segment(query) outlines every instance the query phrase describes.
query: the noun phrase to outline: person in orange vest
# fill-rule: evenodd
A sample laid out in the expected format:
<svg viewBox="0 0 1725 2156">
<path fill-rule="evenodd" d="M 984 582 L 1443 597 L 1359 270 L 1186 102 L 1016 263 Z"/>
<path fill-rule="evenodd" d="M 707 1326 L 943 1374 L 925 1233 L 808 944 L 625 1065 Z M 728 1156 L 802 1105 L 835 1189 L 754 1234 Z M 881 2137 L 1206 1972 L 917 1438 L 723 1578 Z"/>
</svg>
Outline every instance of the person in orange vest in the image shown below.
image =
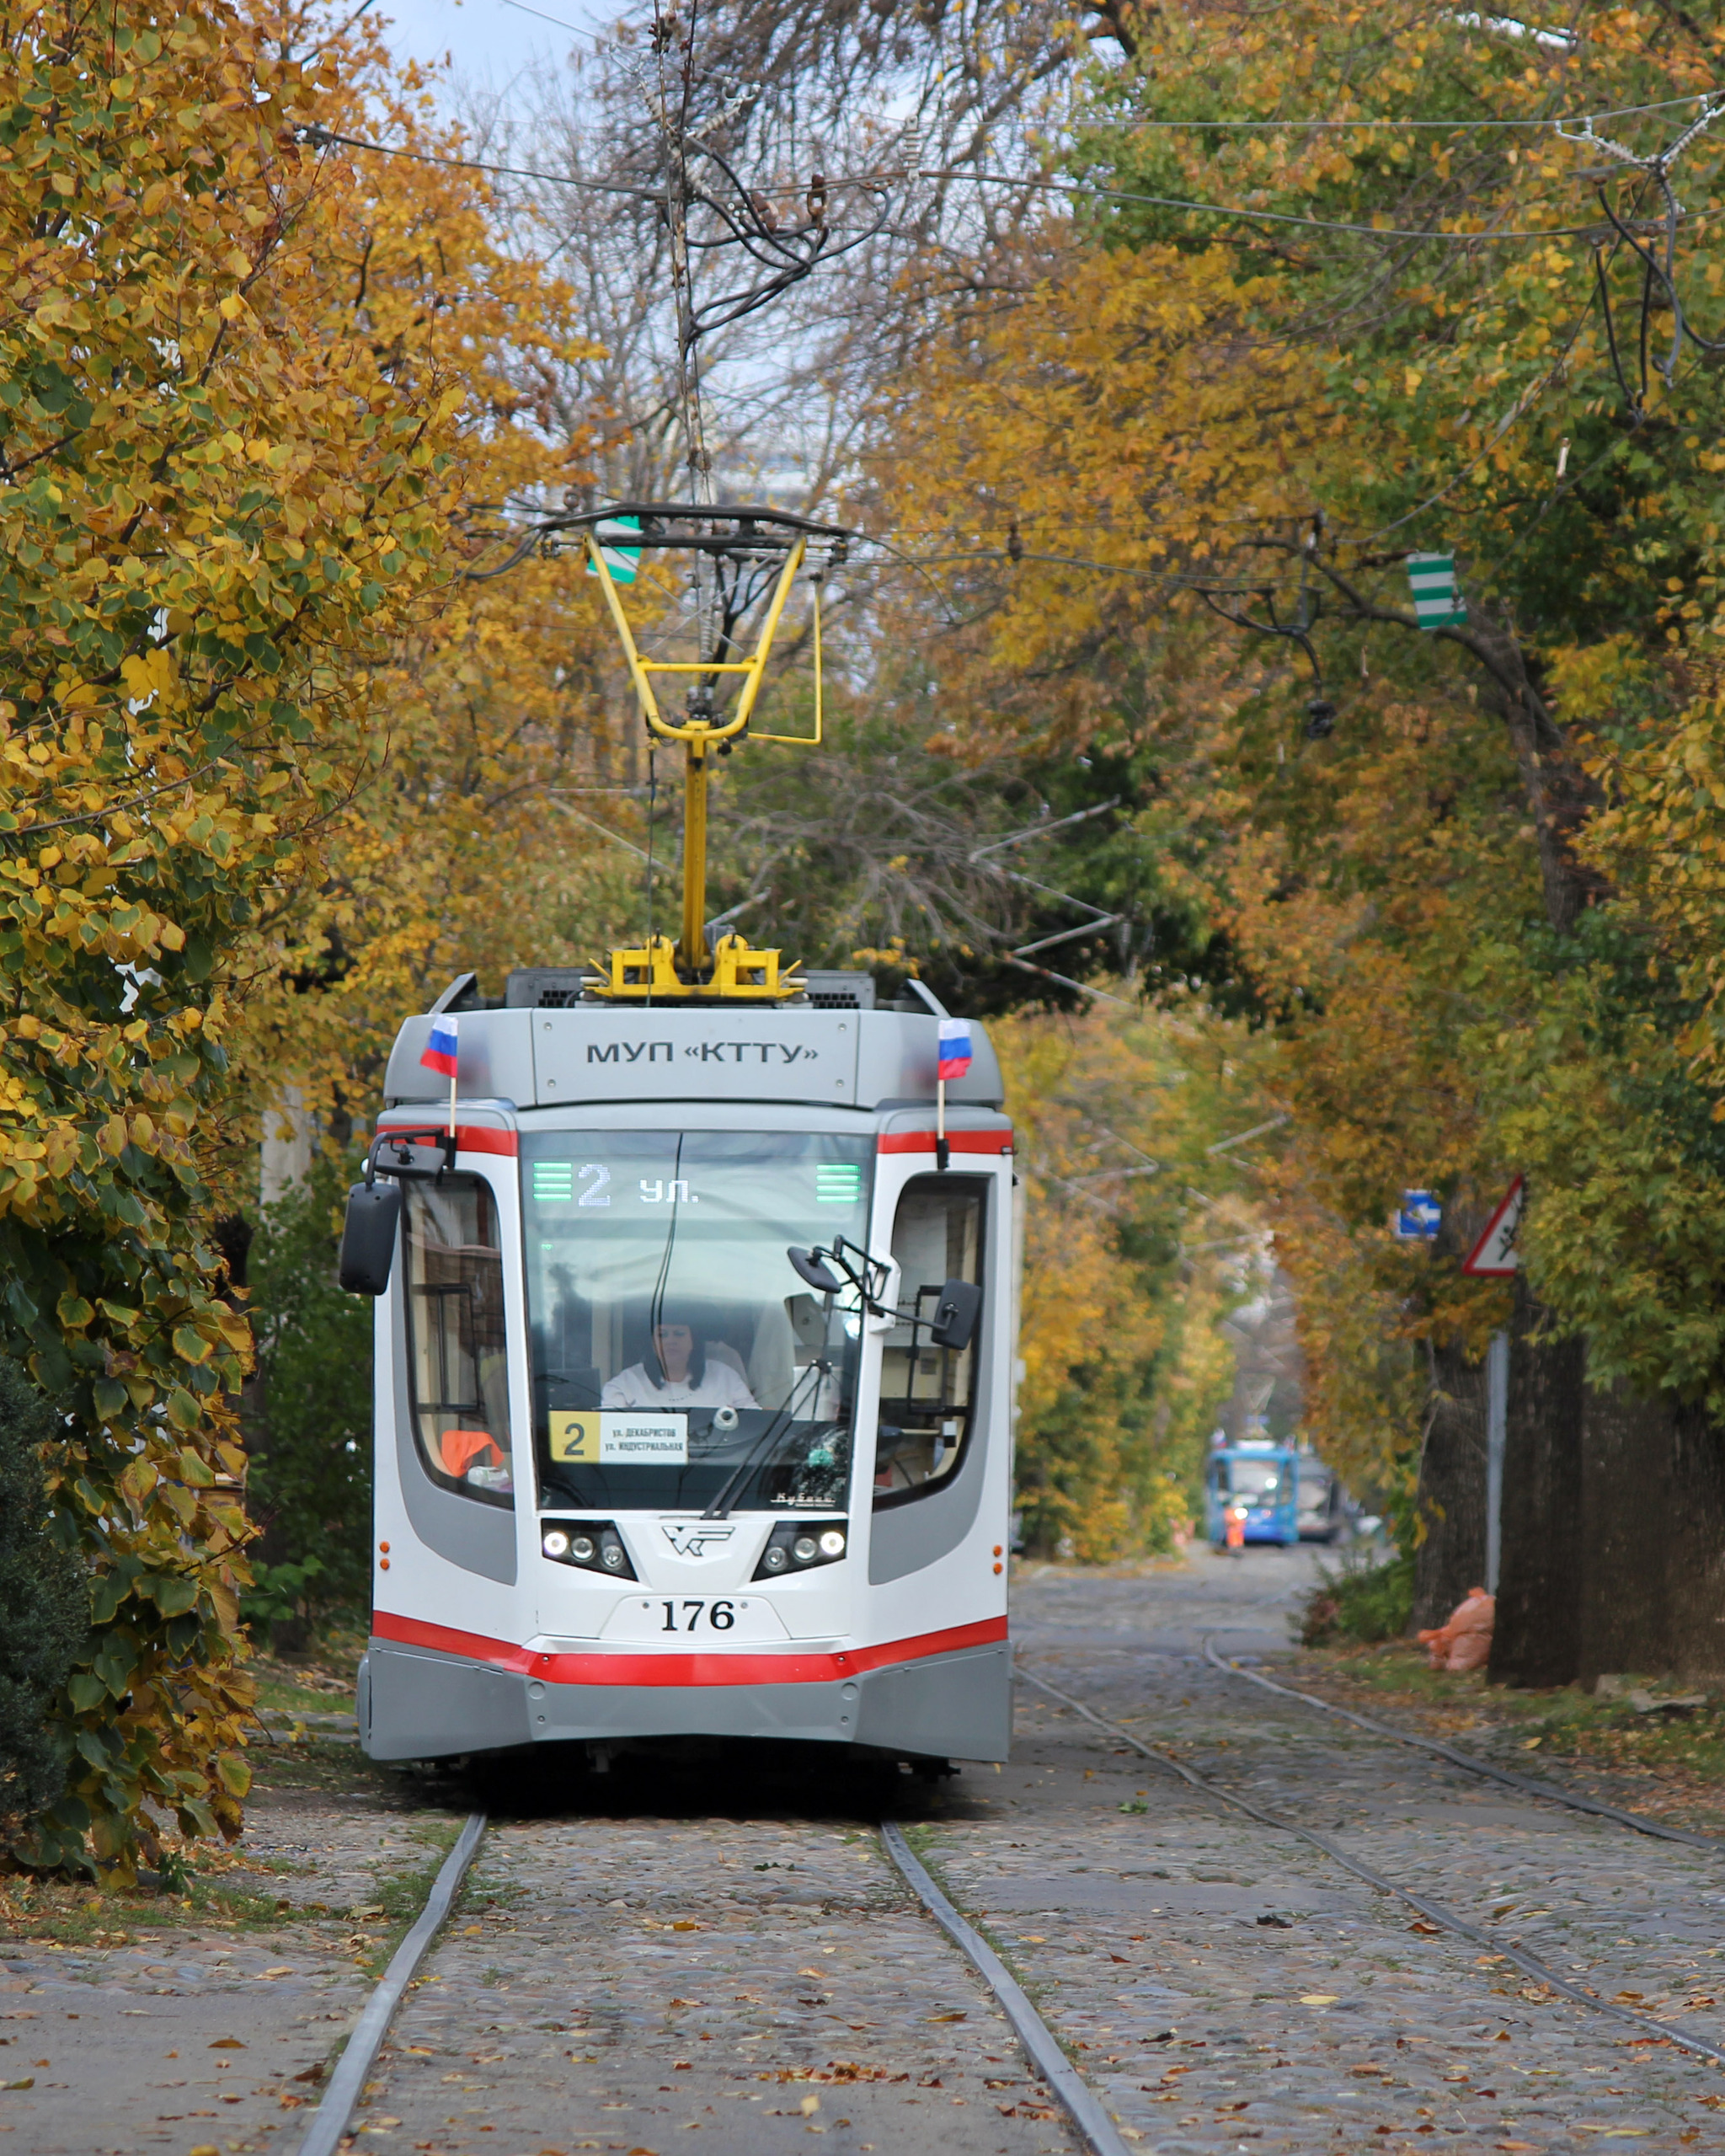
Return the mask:
<svg viewBox="0 0 1725 2156">
<path fill-rule="evenodd" d="M 1225 1509 L 1225 1534 L 1226 1549 L 1231 1554 L 1244 1555 L 1246 1507 L 1236 1504 L 1231 1504 Z"/>
</svg>

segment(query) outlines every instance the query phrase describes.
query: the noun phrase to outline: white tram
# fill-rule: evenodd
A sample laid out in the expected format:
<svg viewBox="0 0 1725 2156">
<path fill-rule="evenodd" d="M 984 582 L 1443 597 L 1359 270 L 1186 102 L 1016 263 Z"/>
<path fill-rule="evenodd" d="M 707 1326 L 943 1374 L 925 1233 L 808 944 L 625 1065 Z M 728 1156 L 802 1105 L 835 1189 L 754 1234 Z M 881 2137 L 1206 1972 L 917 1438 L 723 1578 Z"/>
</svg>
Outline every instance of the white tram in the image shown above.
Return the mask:
<svg viewBox="0 0 1725 2156">
<path fill-rule="evenodd" d="M 375 1607 L 357 1706 L 366 1752 L 390 1762 L 573 1741 L 601 1760 L 620 1742 L 699 1736 L 795 1739 L 913 1760 L 1005 1758 L 1012 1725 L 1006 1579 L 1015 1345 L 1012 1147 L 994 1052 L 976 1028 L 969 1073 L 948 1085 L 945 1145 L 936 1150 L 936 1016 L 913 1008 L 877 1008 L 868 976 L 820 976 L 772 1005 L 612 1003 L 584 994 L 579 975 L 515 974 L 500 1007 L 483 1007 L 468 976 L 399 1032 L 368 1175 L 350 1201 L 344 1279 L 377 1295 Z M 436 1014 L 458 1018 L 459 1102 L 421 1059 Z"/>
</svg>

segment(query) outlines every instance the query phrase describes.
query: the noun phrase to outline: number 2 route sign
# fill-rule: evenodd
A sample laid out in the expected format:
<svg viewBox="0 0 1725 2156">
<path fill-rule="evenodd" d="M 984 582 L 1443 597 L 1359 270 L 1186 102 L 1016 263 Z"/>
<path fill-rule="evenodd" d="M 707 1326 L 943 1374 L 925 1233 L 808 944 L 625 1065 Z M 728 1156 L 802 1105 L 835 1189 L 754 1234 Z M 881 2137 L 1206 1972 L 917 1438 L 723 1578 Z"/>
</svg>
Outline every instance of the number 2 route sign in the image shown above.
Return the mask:
<svg viewBox="0 0 1725 2156">
<path fill-rule="evenodd" d="M 1463 1273 L 1476 1277 L 1511 1277 L 1519 1269 L 1519 1231 L 1523 1208 L 1524 1178 L 1518 1174 L 1462 1265 Z"/>
</svg>

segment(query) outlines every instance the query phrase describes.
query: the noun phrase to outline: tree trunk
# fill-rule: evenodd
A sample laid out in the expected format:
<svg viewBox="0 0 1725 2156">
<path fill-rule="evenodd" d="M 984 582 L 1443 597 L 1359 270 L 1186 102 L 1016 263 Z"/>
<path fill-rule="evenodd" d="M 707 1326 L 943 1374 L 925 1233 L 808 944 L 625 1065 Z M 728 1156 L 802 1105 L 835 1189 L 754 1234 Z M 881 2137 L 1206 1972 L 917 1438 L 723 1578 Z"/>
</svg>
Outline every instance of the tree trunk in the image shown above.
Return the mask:
<svg viewBox="0 0 1725 2156">
<path fill-rule="evenodd" d="M 1583 1581 L 1582 1504 L 1584 1346 L 1578 1338 L 1553 1340 L 1537 1338 L 1543 1312 L 1518 1275 L 1511 1335 L 1507 1433 L 1502 1505 L 1500 1575 L 1489 1675 L 1493 1681 L 1520 1686 L 1552 1686 L 1573 1683 L 1579 1670 Z"/>
<path fill-rule="evenodd" d="M 1699 1404 L 1680 1406 L 1672 1416 L 1666 1571 L 1672 1668 L 1685 1679 L 1717 1683 L 1725 1678 L 1725 1431 Z"/>
<path fill-rule="evenodd" d="M 1426 1436 L 1421 1456 L 1416 1510 L 1424 1533 L 1416 1553 L 1413 1624 L 1423 1629 L 1441 1624 L 1468 1592 L 1484 1580 L 1486 1546 L 1487 1407 L 1484 1365 L 1468 1361 L 1460 1341 L 1434 1350 Z"/>
<path fill-rule="evenodd" d="M 1680 1411 L 1667 1396 L 1649 1401 L 1619 1381 L 1587 1388 L 1583 1405 L 1581 1537 L 1583 1583 L 1578 1676 L 1589 1691 L 1603 1673 L 1653 1675 L 1667 1672 L 1674 1662 L 1670 1602 L 1674 1458 Z"/>
</svg>

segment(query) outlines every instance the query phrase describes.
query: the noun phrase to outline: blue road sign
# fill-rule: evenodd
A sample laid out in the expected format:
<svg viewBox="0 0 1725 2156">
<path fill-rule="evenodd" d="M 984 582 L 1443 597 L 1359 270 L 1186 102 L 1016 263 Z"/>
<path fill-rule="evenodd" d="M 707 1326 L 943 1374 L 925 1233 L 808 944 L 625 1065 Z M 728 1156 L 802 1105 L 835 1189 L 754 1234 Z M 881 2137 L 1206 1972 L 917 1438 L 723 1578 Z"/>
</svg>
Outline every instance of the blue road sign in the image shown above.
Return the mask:
<svg viewBox="0 0 1725 2156">
<path fill-rule="evenodd" d="M 1441 1223 L 1441 1206 L 1433 1192 L 1422 1190 L 1408 1190 L 1402 1192 L 1401 1204 L 1395 1218 L 1394 1233 L 1398 1239 L 1429 1241 L 1437 1237 Z"/>
</svg>

